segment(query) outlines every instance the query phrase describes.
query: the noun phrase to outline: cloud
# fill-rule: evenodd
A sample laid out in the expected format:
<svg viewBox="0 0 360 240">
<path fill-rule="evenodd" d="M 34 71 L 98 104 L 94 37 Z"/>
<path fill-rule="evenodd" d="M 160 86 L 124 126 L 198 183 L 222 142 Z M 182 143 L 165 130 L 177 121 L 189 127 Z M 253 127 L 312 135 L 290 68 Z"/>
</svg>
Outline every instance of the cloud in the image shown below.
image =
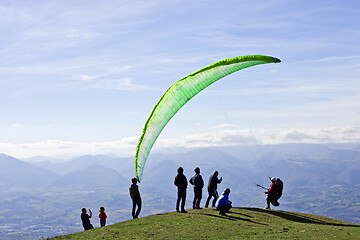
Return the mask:
<svg viewBox="0 0 360 240">
<path fill-rule="evenodd" d="M 319 62 L 323 62 L 334 61 L 336 62 L 344 60 L 353 60 L 360 59 L 360 55 L 353 55 L 351 56 L 344 56 L 328 57 L 323 58 L 316 60 Z"/>
<path fill-rule="evenodd" d="M 226 124 L 221 124 L 213 127 L 213 129 L 237 129 L 239 126 L 235 124 L 231 124 L 225 123 Z"/>
<path fill-rule="evenodd" d="M 111 153 L 118 154 L 124 156 L 128 156 L 134 154 L 136 145 L 138 138 L 136 137 L 130 137 L 118 141 L 98 142 L 77 142 L 71 141 L 53 140 L 30 143 L 15 144 L 11 143 L 0 143 L 0 152 L 19 158 L 24 157 L 38 156 L 39 155 L 46 156 L 50 156 L 59 155 L 63 154 L 76 156 L 86 154 Z"/>
<path fill-rule="evenodd" d="M 226 130 L 210 133 L 189 135 L 181 138 L 163 139 L 158 139 L 155 147 L 159 149 L 171 147 L 182 147 L 186 148 L 199 147 L 226 146 L 249 145 L 262 144 L 260 145 L 274 144 L 299 143 L 325 144 L 332 143 L 360 143 L 360 126 L 348 126 L 346 127 L 337 127 L 308 129 L 291 129 L 287 130 L 261 129 L 233 130 Z"/>
<path fill-rule="evenodd" d="M 123 73 L 130 74 L 129 71 L 132 67 L 127 65 L 125 66 L 113 66 L 105 68 L 102 73 L 92 74 L 80 74 L 74 78 L 79 79 L 84 82 L 89 82 L 91 87 L 95 88 L 110 89 L 128 91 L 136 91 L 150 89 L 149 87 L 142 85 L 138 84 L 134 84 L 134 79 L 130 77 L 121 77 L 125 75 Z"/>
<path fill-rule="evenodd" d="M 293 129 L 281 130 L 255 129 L 233 130 L 221 130 L 216 132 L 210 133 L 193 134 L 178 138 L 159 138 L 155 144 L 154 149 L 165 152 L 167 148 L 190 148 L 205 147 L 228 146 L 245 146 L 261 144 L 262 145 L 275 144 L 298 143 L 323 144 L 336 143 L 360 143 L 360 126 L 347 126 L 345 127 L 338 127 L 307 129 Z M 81 142 L 54 140 L 44 141 L 32 143 L 15 144 L 11 143 L 0 143 L 0 152 L 16 157 L 30 157 L 40 155 L 47 156 L 51 156 L 63 154 L 77 156 L 87 154 L 109 153 L 116 154 L 123 156 L 134 156 L 139 136 L 135 136 L 122 139 L 118 141 L 90 142 Z"/>
<path fill-rule="evenodd" d="M 77 77 L 83 81 L 90 81 L 100 77 L 104 76 L 103 74 L 89 75 L 86 74 L 82 74 Z"/>
<path fill-rule="evenodd" d="M 108 79 L 97 81 L 94 87 L 98 88 L 111 89 L 127 91 L 135 91 L 151 89 L 148 87 L 143 85 L 135 84 L 133 83 L 134 79 L 130 78 L 123 78 L 119 79 Z"/>
</svg>

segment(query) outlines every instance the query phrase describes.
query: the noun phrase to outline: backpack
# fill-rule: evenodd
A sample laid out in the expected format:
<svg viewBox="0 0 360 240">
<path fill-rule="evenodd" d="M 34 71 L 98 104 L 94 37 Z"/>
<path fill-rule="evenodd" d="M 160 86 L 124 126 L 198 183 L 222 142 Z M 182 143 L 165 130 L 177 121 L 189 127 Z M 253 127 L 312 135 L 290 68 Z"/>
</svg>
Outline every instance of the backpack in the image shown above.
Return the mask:
<svg viewBox="0 0 360 240">
<path fill-rule="evenodd" d="M 283 183 L 281 179 L 277 178 L 275 192 L 276 199 L 278 199 L 282 196 L 283 188 Z"/>
</svg>

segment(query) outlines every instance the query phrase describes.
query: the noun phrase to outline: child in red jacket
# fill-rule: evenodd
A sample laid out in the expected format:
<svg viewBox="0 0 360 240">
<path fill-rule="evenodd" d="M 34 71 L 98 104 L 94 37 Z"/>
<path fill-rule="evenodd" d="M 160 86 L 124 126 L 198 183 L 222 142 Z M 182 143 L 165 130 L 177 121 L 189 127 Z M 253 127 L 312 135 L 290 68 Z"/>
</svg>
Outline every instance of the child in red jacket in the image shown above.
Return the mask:
<svg viewBox="0 0 360 240">
<path fill-rule="evenodd" d="M 106 220 L 107 216 L 105 212 L 105 208 L 104 207 L 100 207 L 99 213 L 100 225 L 102 227 L 106 225 Z"/>
</svg>

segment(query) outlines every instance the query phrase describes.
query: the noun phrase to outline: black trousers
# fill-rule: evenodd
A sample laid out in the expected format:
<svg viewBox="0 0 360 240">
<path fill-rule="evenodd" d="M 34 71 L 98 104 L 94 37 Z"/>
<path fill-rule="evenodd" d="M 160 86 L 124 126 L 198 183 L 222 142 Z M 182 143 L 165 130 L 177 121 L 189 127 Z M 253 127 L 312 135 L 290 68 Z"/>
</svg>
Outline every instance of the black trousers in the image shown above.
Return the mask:
<svg viewBox="0 0 360 240">
<path fill-rule="evenodd" d="M 215 207 L 215 204 L 218 197 L 218 194 L 217 189 L 209 189 L 208 187 L 208 193 L 209 195 L 206 202 L 205 207 L 208 207 L 209 205 L 209 203 L 212 197 L 214 197 L 213 201 L 212 202 L 212 207 Z"/>
<path fill-rule="evenodd" d="M 202 188 L 194 188 L 194 195 L 193 204 L 193 208 L 200 208 L 200 204 L 202 197 Z"/>
<path fill-rule="evenodd" d="M 141 198 L 132 198 L 133 205 L 132 210 L 132 216 L 133 218 L 137 218 L 138 217 L 141 210 Z M 137 209 L 136 211 L 136 207 L 137 205 Z"/>
<path fill-rule="evenodd" d="M 224 214 L 228 212 L 229 212 L 230 208 L 231 210 L 232 205 L 230 204 L 226 204 L 228 205 L 224 205 L 222 206 L 217 208 L 217 211 L 218 209 L 219 213 L 223 213 Z"/>
<path fill-rule="evenodd" d="M 183 189 L 178 188 L 177 199 L 176 206 L 176 210 L 179 211 L 179 210 L 180 200 L 181 202 L 181 210 L 185 210 L 186 193 L 186 189 L 187 188 Z"/>
<path fill-rule="evenodd" d="M 85 224 L 83 223 L 84 230 L 94 229 L 92 228 L 94 228 L 92 224 L 90 222 Z"/>
<path fill-rule="evenodd" d="M 267 201 L 267 206 L 270 207 L 270 203 L 275 206 L 279 206 L 281 204 L 278 202 L 278 198 L 274 195 L 268 195 L 266 199 Z"/>
</svg>

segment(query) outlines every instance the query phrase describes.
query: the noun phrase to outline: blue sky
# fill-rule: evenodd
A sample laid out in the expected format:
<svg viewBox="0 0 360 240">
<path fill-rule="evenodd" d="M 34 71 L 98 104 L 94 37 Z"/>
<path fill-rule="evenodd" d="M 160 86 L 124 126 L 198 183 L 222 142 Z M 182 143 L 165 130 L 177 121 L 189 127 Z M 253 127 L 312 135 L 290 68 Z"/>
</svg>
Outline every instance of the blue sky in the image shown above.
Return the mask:
<svg viewBox="0 0 360 240">
<path fill-rule="evenodd" d="M 1 108 L 0 129 L 0 152 L 17 157 L 29 157 L 37 155 L 72 155 L 106 153 L 130 156 L 135 153 L 136 144 L 144 124 L 152 108 L 167 88 L 178 79 L 216 61 L 237 56 L 256 54 L 275 56 L 281 59 L 283 63 L 262 65 L 240 71 L 223 79 L 206 89 L 193 99 L 173 118 L 160 136 L 154 148 L 165 152 L 167 147 L 193 147 L 260 143 L 265 144 L 296 142 L 303 143 L 360 142 L 360 3 L 356 1 L 286 1 L 281 0 L 259 1 L 59 1 L 0 1 L 0 104 Z"/>
</svg>

